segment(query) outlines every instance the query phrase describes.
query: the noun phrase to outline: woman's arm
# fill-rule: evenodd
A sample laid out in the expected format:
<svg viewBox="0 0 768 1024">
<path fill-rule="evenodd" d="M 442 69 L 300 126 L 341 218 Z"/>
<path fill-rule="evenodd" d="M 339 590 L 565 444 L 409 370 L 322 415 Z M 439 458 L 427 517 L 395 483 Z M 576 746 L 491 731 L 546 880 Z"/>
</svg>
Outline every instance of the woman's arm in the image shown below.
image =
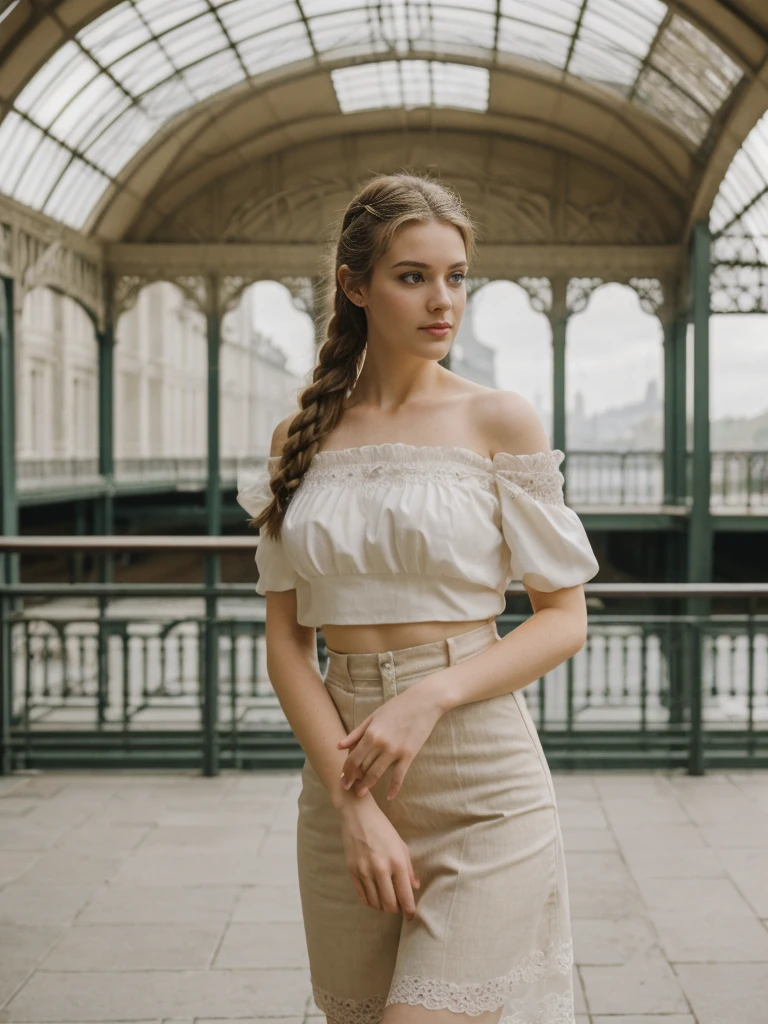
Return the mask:
<svg viewBox="0 0 768 1024">
<path fill-rule="evenodd" d="M 433 703 L 441 714 L 455 706 L 500 695 L 525 687 L 578 652 L 586 640 L 587 616 L 583 585 L 545 593 L 526 587 L 535 613 L 493 645 L 470 658 L 423 678 L 415 683 L 411 690 L 421 690 L 428 703 Z"/>
<path fill-rule="evenodd" d="M 267 591 L 266 638 L 268 675 L 278 700 L 296 738 L 326 789 L 335 808 L 341 813 L 346 805 L 354 802 L 354 795 L 343 789 L 340 778 L 346 755 L 337 749 L 337 745 L 347 732 L 330 695 L 324 686 L 317 658 L 316 629 L 296 623 L 296 591 Z"/>
<path fill-rule="evenodd" d="M 333 805 L 341 813 L 353 800 L 341 784 L 341 773 L 345 757 L 337 748 L 338 741 L 347 734 L 336 707 L 323 682 L 318 663 L 316 629 L 297 623 L 297 599 L 295 589 L 276 591 L 266 590 L 266 634 L 267 668 L 270 681 L 287 720 L 302 749 L 328 792 Z M 275 426 L 271 439 L 270 456 L 280 456 L 296 413 L 291 413 Z"/>
</svg>

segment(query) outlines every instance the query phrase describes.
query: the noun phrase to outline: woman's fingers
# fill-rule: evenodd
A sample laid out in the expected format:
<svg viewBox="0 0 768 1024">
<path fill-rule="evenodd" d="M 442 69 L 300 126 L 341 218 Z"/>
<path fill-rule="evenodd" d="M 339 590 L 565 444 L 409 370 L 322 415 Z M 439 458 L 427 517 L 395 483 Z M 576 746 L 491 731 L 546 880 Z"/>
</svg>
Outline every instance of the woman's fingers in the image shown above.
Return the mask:
<svg viewBox="0 0 768 1024">
<path fill-rule="evenodd" d="M 358 876 L 350 872 L 350 875 L 357 895 L 363 905 L 370 906 L 366 890 Z"/>
<path fill-rule="evenodd" d="M 378 889 L 375 878 L 365 875 L 360 875 L 360 882 L 363 887 L 368 905 L 375 909 L 380 910 L 382 909 L 379 899 Z"/>
<path fill-rule="evenodd" d="M 364 771 L 362 778 L 357 784 L 356 792 L 358 796 L 362 796 L 370 790 L 387 770 L 392 762 L 391 755 L 385 752 L 381 752 L 370 764 Z"/>
<path fill-rule="evenodd" d="M 412 886 L 413 885 L 415 889 L 420 887 L 420 881 L 415 872 L 407 845 L 406 848 L 406 854 L 409 874 Z"/>
<path fill-rule="evenodd" d="M 344 788 L 348 789 L 363 776 L 367 765 L 371 764 L 378 754 L 375 750 L 356 750 L 353 756 L 351 753 L 344 764 L 343 768 L 342 777 Z"/>
<path fill-rule="evenodd" d="M 395 764 L 387 794 L 387 799 L 390 800 L 396 796 L 400 789 L 405 775 L 411 762 L 406 762 L 401 757 Z"/>
<path fill-rule="evenodd" d="M 410 920 L 415 916 L 415 901 L 409 869 L 407 863 L 402 863 L 397 865 L 394 871 L 394 887 L 399 905 L 402 909 L 404 916 Z"/>
<path fill-rule="evenodd" d="M 392 873 L 392 867 L 381 867 L 377 873 L 376 879 L 381 907 L 385 912 L 395 914 L 400 912 L 401 906 L 393 884 Z"/>
</svg>

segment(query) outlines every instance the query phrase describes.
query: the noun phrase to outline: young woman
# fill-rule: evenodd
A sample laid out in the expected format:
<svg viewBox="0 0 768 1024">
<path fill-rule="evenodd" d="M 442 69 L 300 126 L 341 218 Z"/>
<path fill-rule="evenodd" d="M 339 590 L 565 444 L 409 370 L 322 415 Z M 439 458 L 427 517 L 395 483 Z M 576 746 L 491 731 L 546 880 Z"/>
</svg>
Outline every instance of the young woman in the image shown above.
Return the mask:
<svg viewBox="0 0 768 1024">
<path fill-rule="evenodd" d="M 260 530 L 257 591 L 267 597 L 266 635 L 268 673 L 286 716 L 306 755 L 298 804 L 297 852 L 300 890 L 314 999 L 331 1024 L 497 1024 L 573 1024 L 572 953 L 564 856 L 551 775 L 521 690 L 578 651 L 585 641 L 586 609 L 582 585 L 599 569 L 582 524 L 563 500 L 560 450 L 553 451 L 532 404 L 516 393 L 480 387 L 441 367 L 466 308 L 465 278 L 474 248 L 474 228 L 457 194 L 442 184 L 412 174 L 376 176 L 345 210 L 334 255 L 334 307 L 310 385 L 300 395 L 300 411 L 277 425 L 267 469 L 237 496 Z M 495 624 L 510 580 L 523 580 L 535 614 L 501 639 Z M 316 655 L 316 626 L 322 628 L 330 657 L 322 678 Z"/>
</svg>

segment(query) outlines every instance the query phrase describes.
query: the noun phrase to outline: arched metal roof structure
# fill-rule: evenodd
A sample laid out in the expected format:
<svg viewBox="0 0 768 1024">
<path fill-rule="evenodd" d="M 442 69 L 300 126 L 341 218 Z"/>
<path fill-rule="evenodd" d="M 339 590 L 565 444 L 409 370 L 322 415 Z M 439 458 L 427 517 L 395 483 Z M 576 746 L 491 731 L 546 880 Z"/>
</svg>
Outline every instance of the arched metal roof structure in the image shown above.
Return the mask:
<svg viewBox="0 0 768 1024">
<path fill-rule="evenodd" d="M 768 122 L 768 8 L 759 0 L 333 0 L 0 0 L 0 202 L 7 206 L 6 226 L 24 219 L 30 238 L 22 255 L 3 260 L 3 230 L 0 224 L 0 262 L 20 264 L 30 281 L 52 283 L 75 272 L 74 296 L 100 315 L 104 300 L 94 279 L 104 267 L 123 281 L 169 271 L 176 277 L 211 269 L 258 278 L 268 263 L 276 276 L 313 274 L 320 242 L 362 176 L 389 167 L 435 168 L 458 185 L 482 227 L 482 276 L 552 276 L 578 267 L 588 277 L 663 281 L 667 305 L 680 307 L 691 225 L 711 215 L 717 268 L 713 291 L 714 309 L 768 310 Z M 42 236 L 60 241 L 53 252 L 28 219 L 35 211 Z"/>
<path fill-rule="evenodd" d="M 309 122 L 322 120 L 325 135 L 359 131 L 362 111 L 379 126 L 404 124 L 403 112 L 430 108 L 435 125 L 482 131 L 478 119 L 500 118 L 508 134 L 620 162 L 657 183 L 672 203 L 686 197 L 693 219 L 709 208 L 730 160 L 768 103 L 768 11 L 761 0 L 639 0 L 631 5 L 615 0 L 396 0 L 386 3 L 325 0 L 15 0 L 0 13 L 0 192 L 89 234 L 112 239 L 130 237 L 143 208 L 156 200 L 167 213 L 167 192 L 178 185 L 171 167 L 188 148 L 196 150 L 194 190 L 207 175 L 218 176 L 243 148 L 271 152 L 312 132 Z M 755 198 L 748 158 L 732 167 L 722 204 L 733 217 Z M 178 175 L 189 180 L 188 159 L 182 157 Z"/>
</svg>

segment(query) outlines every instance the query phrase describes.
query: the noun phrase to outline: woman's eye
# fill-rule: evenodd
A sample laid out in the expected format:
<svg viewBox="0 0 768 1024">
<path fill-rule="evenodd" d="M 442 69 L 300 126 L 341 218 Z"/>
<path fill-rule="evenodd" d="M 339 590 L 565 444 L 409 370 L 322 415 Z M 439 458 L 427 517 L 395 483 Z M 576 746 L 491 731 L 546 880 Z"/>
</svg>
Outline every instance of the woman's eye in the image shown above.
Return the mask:
<svg viewBox="0 0 768 1024">
<path fill-rule="evenodd" d="M 404 280 L 411 277 L 421 277 L 420 272 L 409 272 L 401 276 L 401 279 Z M 458 277 L 459 279 L 458 283 L 460 284 L 463 280 L 465 276 L 462 272 L 456 272 L 450 275 L 452 279 Z"/>
</svg>

